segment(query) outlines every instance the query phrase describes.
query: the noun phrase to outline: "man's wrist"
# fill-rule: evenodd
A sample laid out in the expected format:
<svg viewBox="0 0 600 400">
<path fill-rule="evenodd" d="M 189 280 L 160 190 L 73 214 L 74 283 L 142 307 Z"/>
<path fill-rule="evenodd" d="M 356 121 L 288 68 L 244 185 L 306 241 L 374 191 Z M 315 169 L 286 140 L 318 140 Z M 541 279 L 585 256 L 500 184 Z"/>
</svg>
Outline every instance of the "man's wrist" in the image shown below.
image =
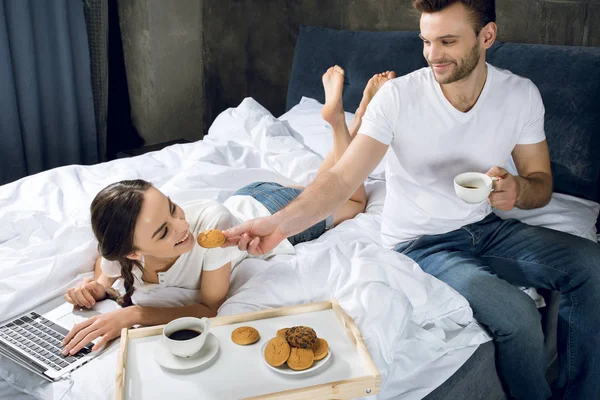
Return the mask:
<svg viewBox="0 0 600 400">
<path fill-rule="evenodd" d="M 286 239 L 294 233 L 290 231 L 290 225 L 289 220 L 286 216 L 286 212 L 285 208 L 272 215 L 274 222 L 275 228 L 273 232 L 276 236 L 280 236 L 282 240 Z"/>
<path fill-rule="evenodd" d="M 525 178 L 522 177 L 518 175 L 514 175 L 515 182 L 516 186 L 516 197 L 514 206 L 520 208 L 519 206 L 521 198 L 522 190 L 525 179 Z"/>
</svg>

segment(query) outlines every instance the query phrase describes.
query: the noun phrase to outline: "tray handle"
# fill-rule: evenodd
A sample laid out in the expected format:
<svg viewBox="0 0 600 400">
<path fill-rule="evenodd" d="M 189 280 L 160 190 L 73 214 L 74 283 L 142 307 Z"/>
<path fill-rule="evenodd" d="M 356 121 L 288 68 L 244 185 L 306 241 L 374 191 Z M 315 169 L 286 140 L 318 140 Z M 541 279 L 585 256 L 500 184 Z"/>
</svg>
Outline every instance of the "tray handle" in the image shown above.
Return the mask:
<svg viewBox="0 0 600 400">
<path fill-rule="evenodd" d="M 116 400 L 125 400 L 125 380 L 126 364 L 127 354 L 128 332 L 128 328 L 123 328 L 121 331 L 120 343 L 119 350 L 117 358 L 118 360 L 116 376 L 116 385 L 115 396 Z"/>
<path fill-rule="evenodd" d="M 348 336 L 356 348 L 358 352 L 363 359 L 370 374 L 379 377 L 380 375 L 379 371 L 372 358 L 364 342 L 361 332 L 355 323 L 342 308 L 337 299 L 333 298 L 331 301 L 332 308 L 337 316 L 340 322 L 345 329 Z"/>
</svg>

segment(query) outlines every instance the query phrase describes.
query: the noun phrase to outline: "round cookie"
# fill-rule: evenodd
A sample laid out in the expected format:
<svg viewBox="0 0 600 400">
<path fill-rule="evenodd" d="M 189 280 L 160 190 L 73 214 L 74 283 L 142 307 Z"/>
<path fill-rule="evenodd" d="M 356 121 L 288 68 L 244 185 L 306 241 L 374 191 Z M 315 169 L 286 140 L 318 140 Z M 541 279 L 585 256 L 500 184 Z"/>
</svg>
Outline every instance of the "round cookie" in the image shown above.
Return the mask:
<svg viewBox="0 0 600 400">
<path fill-rule="evenodd" d="M 289 345 L 286 340 L 280 337 L 273 337 L 267 344 L 264 351 L 264 357 L 268 364 L 274 367 L 278 367 L 284 364 L 288 359 L 290 355 L 291 350 Z"/>
<path fill-rule="evenodd" d="M 317 338 L 317 341 L 313 347 L 314 357 L 314 361 L 318 361 L 322 359 L 327 355 L 329 350 L 328 346 L 328 342 L 324 339 L 320 338 Z"/>
<path fill-rule="evenodd" d="M 231 336 L 231 340 L 235 343 L 239 345 L 249 345 L 255 343 L 259 340 L 260 336 L 258 331 L 254 328 L 247 326 L 237 327 L 232 333 Z"/>
<path fill-rule="evenodd" d="M 304 370 L 311 367 L 314 361 L 314 354 L 312 349 L 308 348 L 298 348 L 292 347 L 289 358 L 287 360 L 287 364 L 291 369 L 296 370 Z"/>
<path fill-rule="evenodd" d="M 286 340 L 286 332 L 287 332 L 289 328 L 282 328 L 277 331 L 276 336 L 279 337 L 284 338 L 282 339 Z"/>
<path fill-rule="evenodd" d="M 220 230 L 214 229 L 201 232 L 198 236 L 197 241 L 200 246 L 206 248 L 215 248 L 220 246 L 224 244 L 226 239 Z"/>
<path fill-rule="evenodd" d="M 312 328 L 304 326 L 294 326 L 296 327 L 289 328 L 285 334 L 287 341 L 291 347 L 300 348 L 307 348 L 312 349 L 317 340 L 317 336 L 315 332 Z"/>
</svg>

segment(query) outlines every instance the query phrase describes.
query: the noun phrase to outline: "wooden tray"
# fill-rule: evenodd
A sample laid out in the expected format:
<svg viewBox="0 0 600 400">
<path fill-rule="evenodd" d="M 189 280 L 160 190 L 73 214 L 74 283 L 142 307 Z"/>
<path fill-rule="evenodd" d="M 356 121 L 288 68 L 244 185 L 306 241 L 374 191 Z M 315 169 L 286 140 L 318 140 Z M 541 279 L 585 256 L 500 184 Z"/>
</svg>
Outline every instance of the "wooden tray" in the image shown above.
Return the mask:
<svg viewBox="0 0 600 400">
<path fill-rule="evenodd" d="M 123 329 L 117 363 L 116 386 L 116 400 L 164 397 L 165 393 L 159 394 L 160 390 L 167 390 L 175 399 L 190 398 L 300 399 L 349 399 L 374 395 L 380 392 L 380 374 L 365 345 L 361 334 L 355 323 L 344 311 L 336 300 L 279 308 L 236 315 L 211 318 L 211 332 L 217 336 L 220 346 L 216 363 L 193 373 L 176 373 L 160 368 L 153 358 L 153 349 L 160 337 L 164 325 L 137 329 Z M 260 351 L 263 344 L 275 335 L 276 330 L 294 325 L 306 325 L 315 328 L 318 335 L 328 340 L 331 351 L 331 359 L 326 366 L 303 376 L 286 376 L 270 370 L 261 358 Z M 237 346 L 230 341 L 231 330 L 243 325 L 255 326 L 261 334 L 261 341 L 249 346 Z M 139 346 L 133 351 L 127 352 L 133 346 Z"/>
</svg>

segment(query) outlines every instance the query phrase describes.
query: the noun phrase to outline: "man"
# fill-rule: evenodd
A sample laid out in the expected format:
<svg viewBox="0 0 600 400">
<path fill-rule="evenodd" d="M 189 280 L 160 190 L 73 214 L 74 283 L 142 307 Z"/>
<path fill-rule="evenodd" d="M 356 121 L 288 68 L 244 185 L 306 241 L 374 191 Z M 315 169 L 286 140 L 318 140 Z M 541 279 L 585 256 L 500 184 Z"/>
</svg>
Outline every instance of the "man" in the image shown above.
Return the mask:
<svg viewBox="0 0 600 400">
<path fill-rule="evenodd" d="M 271 217 L 254 220 L 225 232 L 229 243 L 256 255 L 267 252 L 283 239 L 324 218 L 344 202 L 378 164 L 390 145 L 396 157 L 389 157 L 387 171 L 387 194 L 382 221 L 382 239 L 385 245 L 414 259 L 424 270 L 452 286 L 470 302 L 476 318 L 489 329 L 495 340 L 498 370 L 511 395 L 520 399 L 545 399 L 552 395 L 545 378 L 546 360 L 540 316 L 532 300 L 514 285 L 560 290 L 561 295 L 558 335 L 560 373 L 554 396 L 566 399 L 600 399 L 600 389 L 600 246 L 592 242 L 552 230 L 529 226 L 514 220 L 503 221 L 491 213 L 491 207 L 508 210 L 514 207 L 525 209 L 545 206 L 551 198 L 552 182 L 548 150 L 544 132 L 544 109 L 539 92 L 531 81 L 486 64 L 485 55 L 496 39 L 495 0 L 413 0 L 414 7 L 421 12 L 420 26 L 424 57 L 431 66 L 385 83 L 368 105 L 359 132 L 335 167 L 318 177 L 296 200 Z M 472 205 L 461 201 L 453 192 L 453 176 L 466 171 L 479 171 L 498 178 L 488 202 Z M 519 176 L 513 176 L 501 167 L 512 154 Z"/>
</svg>

